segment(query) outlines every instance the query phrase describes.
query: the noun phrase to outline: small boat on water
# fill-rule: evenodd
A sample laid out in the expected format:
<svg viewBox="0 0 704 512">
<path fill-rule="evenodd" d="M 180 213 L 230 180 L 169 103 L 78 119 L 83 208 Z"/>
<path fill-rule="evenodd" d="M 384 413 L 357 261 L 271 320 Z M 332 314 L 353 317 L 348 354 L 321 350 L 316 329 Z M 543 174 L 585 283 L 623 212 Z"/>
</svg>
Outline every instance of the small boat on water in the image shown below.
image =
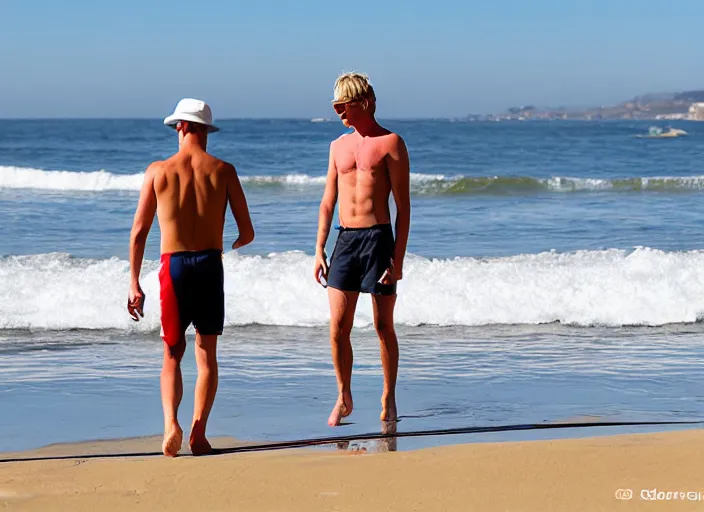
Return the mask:
<svg viewBox="0 0 704 512">
<path fill-rule="evenodd" d="M 649 130 L 647 135 L 636 135 L 636 137 L 643 138 L 674 138 L 689 135 L 686 131 L 680 129 L 670 128 L 666 131 L 659 127 L 655 126 L 651 126 Z"/>
</svg>

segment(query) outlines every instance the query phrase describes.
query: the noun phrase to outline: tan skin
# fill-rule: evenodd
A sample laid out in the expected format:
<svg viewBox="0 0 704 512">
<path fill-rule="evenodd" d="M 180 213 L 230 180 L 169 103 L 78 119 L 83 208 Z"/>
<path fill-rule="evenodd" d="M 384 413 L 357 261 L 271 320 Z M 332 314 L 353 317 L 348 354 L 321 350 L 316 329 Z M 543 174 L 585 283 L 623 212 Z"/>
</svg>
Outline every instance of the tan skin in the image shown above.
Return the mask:
<svg viewBox="0 0 704 512">
<path fill-rule="evenodd" d="M 328 266 L 324 250 L 329 233 L 335 205 L 339 201 L 340 223 L 346 227 L 369 227 L 390 222 L 389 197 L 392 193 L 397 207 L 395 250 L 393 261 L 381 283 L 388 284 L 401 280 L 410 224 L 410 167 L 408 154 L 403 138 L 379 125 L 374 117 L 374 102 L 371 98 L 334 106 L 342 123 L 355 129 L 353 133 L 344 135 L 331 144 L 326 185 L 320 207 L 314 271 L 314 277 L 320 283 L 322 277 L 327 278 Z M 339 425 L 342 418 L 351 414 L 353 406 L 351 383 L 353 356 L 350 337 L 359 293 L 339 290 L 327 287 L 331 314 L 330 329 L 331 352 L 338 384 L 338 398 L 328 419 L 329 426 Z M 381 401 L 382 408 L 381 421 L 395 421 L 397 417 L 395 393 L 398 364 L 398 345 L 393 318 L 396 296 L 372 295 L 374 323 L 380 342 L 381 359 L 384 376 L 384 386 Z"/>
<path fill-rule="evenodd" d="M 143 309 L 145 295 L 140 286 L 139 279 L 147 239 L 155 214 L 158 215 L 161 238 L 161 252 L 198 251 L 209 249 L 223 249 L 223 234 L 226 210 L 228 203 L 237 224 L 239 236 L 232 246 L 234 250 L 254 240 L 254 232 L 245 196 L 234 166 L 206 153 L 207 135 L 201 125 L 183 122 L 178 125 L 179 151 L 167 160 L 152 163 L 147 169 L 135 215 L 130 240 L 130 257 L 131 279 L 127 310 L 135 321 L 144 316 Z M 189 443 L 192 453 L 198 455 L 209 453 L 212 449 L 205 435 L 207 420 L 214 401 L 218 383 L 218 370 L 216 353 L 217 335 L 201 335 L 196 335 L 195 356 L 199 373 L 195 388 L 194 412 Z M 185 334 L 175 348 L 165 344 L 161 381 L 162 402 L 164 413 L 164 439 L 162 447 L 164 455 L 175 456 L 181 447 L 183 433 L 176 416 L 183 392 L 182 375 L 180 365 L 186 345 Z"/>
</svg>

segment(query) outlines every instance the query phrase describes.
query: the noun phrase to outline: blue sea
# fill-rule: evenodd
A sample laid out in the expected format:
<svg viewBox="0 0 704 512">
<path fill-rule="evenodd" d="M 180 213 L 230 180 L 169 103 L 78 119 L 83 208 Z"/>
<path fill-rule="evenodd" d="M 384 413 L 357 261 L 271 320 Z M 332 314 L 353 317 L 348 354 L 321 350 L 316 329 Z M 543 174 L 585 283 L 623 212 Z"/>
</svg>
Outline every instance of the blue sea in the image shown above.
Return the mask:
<svg viewBox="0 0 704 512">
<path fill-rule="evenodd" d="M 399 431 L 577 420 L 626 421 L 704 419 L 704 390 L 702 383 L 704 296 L 704 123 L 675 121 L 689 136 L 671 139 L 644 139 L 652 122 L 611 121 L 471 122 L 444 120 L 382 120 L 382 124 L 405 137 L 411 160 L 412 226 L 396 312 L 401 355 L 398 389 Z M 156 220 L 148 244 L 141 282 L 147 296 L 144 320 L 135 324 L 126 313 L 129 234 L 145 166 L 177 150 L 176 134 L 157 120 L 4 120 L 0 129 L 0 451 L 17 451 L 54 443 L 160 434 L 163 423 L 159 390 L 161 354 L 157 270 L 159 235 Z M 209 425 L 210 434 L 254 441 L 272 441 L 378 431 L 382 377 L 369 297 L 361 297 L 353 330 L 355 411 L 346 425 L 332 430 L 325 422 L 337 396 L 327 334 L 328 309 L 326 292 L 312 278 L 314 243 L 330 142 L 347 130 L 336 121 L 274 120 L 220 120 L 221 132 L 210 136 L 209 151 L 237 166 L 258 236 L 249 247 L 225 253 L 226 328 L 219 345 L 220 387 Z M 399 449 L 443 443 L 593 434 L 575 431 L 398 440 Z M 191 347 L 184 360 L 185 392 L 180 417 L 187 428 L 191 418 L 195 365 Z M 228 217 L 224 242 L 228 248 L 237 236 L 234 222 Z"/>
</svg>

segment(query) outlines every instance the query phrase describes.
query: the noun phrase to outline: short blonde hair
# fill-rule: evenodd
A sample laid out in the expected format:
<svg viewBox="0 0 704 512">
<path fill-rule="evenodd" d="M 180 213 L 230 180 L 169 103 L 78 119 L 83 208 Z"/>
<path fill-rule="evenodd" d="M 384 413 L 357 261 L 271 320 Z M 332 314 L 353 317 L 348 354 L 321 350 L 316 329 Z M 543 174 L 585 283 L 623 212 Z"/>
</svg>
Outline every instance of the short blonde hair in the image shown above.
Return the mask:
<svg viewBox="0 0 704 512">
<path fill-rule="evenodd" d="M 374 90 L 366 74 L 351 72 L 340 75 L 337 79 L 334 86 L 334 98 L 332 103 L 346 103 L 352 101 L 366 99 L 374 103 L 376 99 Z"/>
</svg>

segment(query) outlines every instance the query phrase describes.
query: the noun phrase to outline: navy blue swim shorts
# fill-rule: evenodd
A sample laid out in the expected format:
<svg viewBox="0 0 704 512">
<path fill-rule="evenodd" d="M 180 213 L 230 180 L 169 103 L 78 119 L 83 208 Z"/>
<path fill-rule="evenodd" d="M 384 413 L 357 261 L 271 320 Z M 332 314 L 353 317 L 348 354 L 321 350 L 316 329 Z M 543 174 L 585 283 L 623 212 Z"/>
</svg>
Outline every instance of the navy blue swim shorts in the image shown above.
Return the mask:
<svg viewBox="0 0 704 512">
<path fill-rule="evenodd" d="M 182 341 L 187 328 L 192 322 L 198 333 L 205 335 L 221 335 L 224 324 L 224 277 L 221 251 L 217 249 L 168 253 L 161 254 L 161 266 L 159 272 L 161 309 L 162 338 L 170 347 L 174 347 Z"/>
<path fill-rule="evenodd" d="M 327 285 L 333 288 L 341 290 L 384 295 L 392 295 L 396 293 L 396 283 L 383 285 L 379 281 L 386 270 L 390 267 L 394 252 L 395 244 L 392 228 L 390 224 L 380 224 L 366 228 L 347 228 L 341 227 L 330 262 L 330 266 L 327 278 Z"/>
</svg>

